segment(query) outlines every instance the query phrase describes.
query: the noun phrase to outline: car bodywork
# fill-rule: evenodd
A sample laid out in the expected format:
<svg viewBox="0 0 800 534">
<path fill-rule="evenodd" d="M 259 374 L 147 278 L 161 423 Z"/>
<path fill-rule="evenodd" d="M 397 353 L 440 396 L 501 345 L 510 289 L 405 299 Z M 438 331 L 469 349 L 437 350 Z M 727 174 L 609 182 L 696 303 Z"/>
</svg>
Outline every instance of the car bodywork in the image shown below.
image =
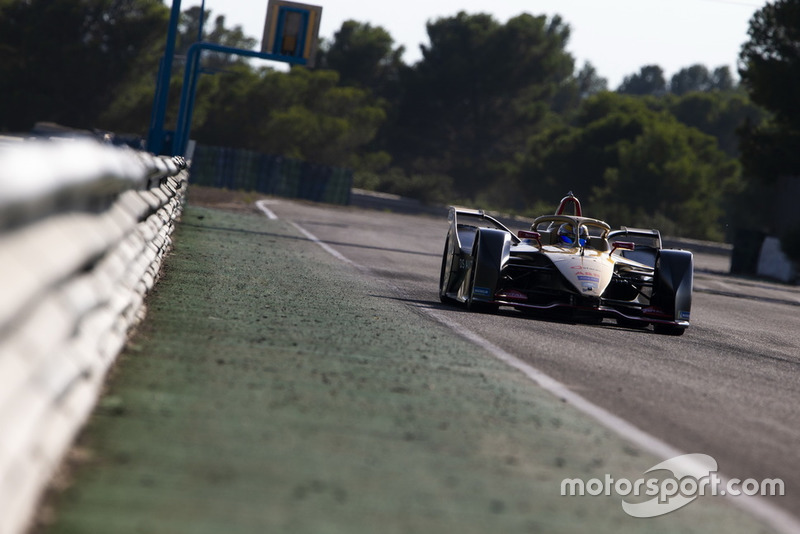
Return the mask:
<svg viewBox="0 0 800 534">
<path fill-rule="evenodd" d="M 555 214 L 536 217 L 529 231 L 521 231 L 516 235 L 498 220 L 479 210 L 450 207 L 448 218 L 450 223 L 442 259 L 439 289 L 441 302 L 465 304 L 469 310 L 492 311 L 501 306 L 509 306 L 523 311 L 552 313 L 567 312 L 569 316 L 598 320 L 608 317 L 627 327 L 653 327 L 657 333 L 681 335 L 689 325 L 693 280 L 693 258 L 691 252 L 663 248 L 658 230 L 627 228 L 613 230 L 603 221 L 583 216 L 580 201 L 570 193 L 561 203 Z"/>
</svg>

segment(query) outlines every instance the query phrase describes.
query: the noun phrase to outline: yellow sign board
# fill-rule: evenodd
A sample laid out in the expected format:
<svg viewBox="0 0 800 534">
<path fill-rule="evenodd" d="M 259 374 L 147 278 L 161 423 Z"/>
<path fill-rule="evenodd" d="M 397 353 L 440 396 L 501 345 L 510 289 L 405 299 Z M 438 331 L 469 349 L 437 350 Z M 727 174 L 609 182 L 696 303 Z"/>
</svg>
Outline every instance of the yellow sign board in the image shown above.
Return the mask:
<svg viewBox="0 0 800 534">
<path fill-rule="evenodd" d="M 307 66 L 313 66 L 318 42 L 318 38 L 322 7 L 283 0 L 269 0 L 262 43 L 261 52 L 296 59 L 304 59 Z"/>
</svg>

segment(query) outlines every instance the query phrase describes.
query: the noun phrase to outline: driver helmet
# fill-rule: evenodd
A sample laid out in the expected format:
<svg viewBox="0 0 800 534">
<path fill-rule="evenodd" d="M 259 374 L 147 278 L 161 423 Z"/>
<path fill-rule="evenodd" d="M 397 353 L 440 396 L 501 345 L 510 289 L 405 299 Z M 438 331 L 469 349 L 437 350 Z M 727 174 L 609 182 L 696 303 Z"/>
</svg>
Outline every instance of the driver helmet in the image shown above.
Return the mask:
<svg viewBox="0 0 800 534">
<path fill-rule="evenodd" d="M 558 233 L 560 242 L 571 246 L 575 244 L 573 226 L 569 223 L 565 223 L 560 226 Z M 588 230 L 585 225 L 579 225 L 579 231 L 580 235 L 579 240 L 579 246 L 585 246 L 588 238 Z"/>
</svg>

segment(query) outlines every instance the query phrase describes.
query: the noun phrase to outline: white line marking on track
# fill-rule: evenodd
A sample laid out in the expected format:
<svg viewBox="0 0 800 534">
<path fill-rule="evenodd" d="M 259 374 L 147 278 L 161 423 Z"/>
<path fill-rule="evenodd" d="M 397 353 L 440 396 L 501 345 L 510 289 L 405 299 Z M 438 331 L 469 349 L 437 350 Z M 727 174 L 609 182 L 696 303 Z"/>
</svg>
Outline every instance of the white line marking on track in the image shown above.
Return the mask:
<svg viewBox="0 0 800 534">
<path fill-rule="evenodd" d="M 645 432 L 623 419 L 584 398 L 553 378 L 509 353 L 476 333 L 465 329 L 456 322 L 434 310 L 426 309 L 425 313 L 437 321 L 460 333 L 465 337 L 489 352 L 498 359 L 520 371 L 543 388 L 601 422 L 605 426 L 611 428 L 654 454 L 668 458 L 679 455 L 683 453 L 659 439 Z"/>
<path fill-rule="evenodd" d="M 295 228 L 308 239 L 318 245 L 330 254 L 339 260 L 354 267 L 363 272 L 368 272 L 367 268 L 354 262 L 337 251 L 319 239 L 314 235 L 296 223 L 292 221 L 286 221 Z M 278 216 L 273 211 L 266 207 L 266 205 L 280 204 L 279 200 L 262 199 L 256 202 L 256 206 L 271 220 L 279 220 Z"/>
<path fill-rule="evenodd" d="M 660 458 L 667 459 L 686 454 L 674 447 L 574 392 L 566 386 L 529 364 L 512 355 L 476 333 L 466 329 L 455 321 L 431 309 L 421 309 L 424 313 L 486 350 L 499 360 L 520 371 L 538 385 L 596 420 L 614 432 Z M 760 519 L 781 533 L 796 534 L 800 531 L 800 521 L 791 514 L 761 498 L 755 497 L 725 495 L 730 502 L 746 512 Z M 717 473 L 725 488 L 728 482 L 728 477 Z"/>
<path fill-rule="evenodd" d="M 277 220 L 278 218 L 273 211 L 266 207 L 269 204 L 275 204 L 280 201 L 263 199 L 256 201 L 256 207 L 266 215 L 268 219 L 273 220 Z"/>
<path fill-rule="evenodd" d="M 456 321 L 432 309 L 419 308 L 420 311 L 487 351 L 499 360 L 516 369 L 538 385 L 596 420 L 601 424 L 621 436 L 660 458 L 668 459 L 685 453 L 574 392 L 566 386 L 538 369 L 504 350 L 478 334 L 467 329 Z M 786 534 L 800 534 L 800 521 L 794 516 L 764 499 L 754 496 L 737 496 L 725 495 L 731 503 L 763 521 L 779 532 Z M 321 247 L 334 257 L 366 273 L 370 273 L 370 269 L 349 259 L 293 221 L 287 221 L 307 238 Z M 269 218 L 277 219 L 274 213 L 259 205 Z M 723 483 L 727 484 L 728 478 L 718 473 Z M 402 289 L 388 281 L 395 290 L 402 293 Z"/>
<path fill-rule="evenodd" d="M 365 267 L 352 261 L 322 241 L 299 225 L 291 221 L 287 221 L 311 241 L 318 245 L 330 254 L 341 261 L 350 265 L 364 272 L 368 272 L 370 270 Z"/>
</svg>

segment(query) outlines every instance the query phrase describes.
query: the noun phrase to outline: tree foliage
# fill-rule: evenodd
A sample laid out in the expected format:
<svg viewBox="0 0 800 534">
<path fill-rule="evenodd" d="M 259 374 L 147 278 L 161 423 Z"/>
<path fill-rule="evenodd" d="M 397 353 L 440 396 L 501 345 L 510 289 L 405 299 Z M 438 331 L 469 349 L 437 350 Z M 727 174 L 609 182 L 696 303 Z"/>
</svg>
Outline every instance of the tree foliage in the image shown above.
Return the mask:
<svg viewBox="0 0 800 534">
<path fill-rule="evenodd" d="M 371 141 L 386 114 L 365 89 L 339 86 L 337 72 L 296 68 L 287 74 L 270 70 L 255 72 L 239 67 L 233 72 L 209 81 L 200 90 L 206 92 L 206 104 L 195 117 L 194 136 L 200 143 L 226 145 L 235 137 L 241 147 L 335 166 L 352 166 L 358 163 L 359 148 Z"/>
<path fill-rule="evenodd" d="M 334 70 L 339 73 L 341 84 L 369 89 L 376 95 L 385 96 L 390 95 L 397 82 L 404 65 L 402 61 L 404 47 L 394 47 L 394 40 L 385 29 L 348 19 L 335 34 L 333 40 L 322 44 L 317 60 L 318 68 Z"/>
<path fill-rule="evenodd" d="M 586 62 L 580 71 L 576 75 L 576 81 L 578 85 L 579 95 L 581 99 L 608 90 L 608 80 L 600 76 L 597 72 L 594 66 L 590 63 Z"/>
<path fill-rule="evenodd" d="M 421 61 L 405 65 L 402 50 L 384 28 L 352 20 L 344 22 L 331 40 L 322 43 L 316 69 L 296 67 L 284 73 L 234 55 L 204 52 L 193 116 L 192 137 L 202 143 L 245 148 L 354 169 L 357 185 L 436 202 L 461 202 L 540 215 L 571 189 L 580 195 L 595 216 L 609 218 L 609 222 L 660 227 L 664 232 L 719 239 L 736 192 L 742 189 L 735 131 L 745 130 L 744 162 L 762 174 L 778 174 L 792 168 L 798 129 L 796 63 L 796 0 L 781 0 L 761 11 L 751 24 L 751 42 L 742 51 L 740 72 L 753 97 L 738 89 L 727 67 L 687 66 L 667 80 L 659 65 L 645 65 L 610 93 L 607 82 L 589 62 L 577 69 L 568 50 L 570 28 L 561 18 L 521 14 L 503 23 L 484 13 L 461 13 L 429 21 Z M 26 130 L 36 121 L 50 120 L 73 126 L 143 134 L 147 131 L 159 58 L 164 42 L 169 11 L 156 0 L 0 0 L 0 49 L 6 60 L 0 64 L 0 130 Z M 198 38 L 201 8 L 192 6 L 181 14 L 166 128 L 175 123 L 187 51 Z M 203 40 L 251 50 L 257 41 L 209 11 L 204 13 Z M 773 113 L 768 123 L 759 103 Z"/>
<path fill-rule="evenodd" d="M 618 223 L 660 228 L 671 235 L 689 235 L 706 239 L 721 240 L 724 236 L 721 230 L 725 222 L 723 208 L 726 199 L 740 190 L 741 184 L 738 163 L 726 158 L 717 148 L 713 138 L 671 120 L 647 120 L 642 134 L 630 142 L 623 142 L 618 146 L 619 167 L 605 169 L 603 186 L 595 189 L 592 198 L 600 207 L 601 216 Z"/>
<path fill-rule="evenodd" d="M 157 0 L 74 0 L 68 1 L 30 0 L 0 3 L 0 79 L 0 130 L 13 131 L 29 130 L 36 121 L 54 121 L 80 128 L 96 128 L 98 117 L 108 108 L 123 85 L 157 67 L 157 41 L 165 32 L 169 11 Z"/>
<path fill-rule="evenodd" d="M 743 131 L 742 158 L 746 170 L 770 183 L 782 175 L 800 175 L 800 153 L 797 149 L 800 144 L 800 101 L 797 97 L 800 90 L 800 0 L 776 0 L 757 11 L 751 20 L 748 32 L 749 39 L 742 47 L 739 59 L 739 71 L 743 85 L 754 102 L 772 113 L 771 120 L 763 125 L 748 123 Z"/>
<path fill-rule="evenodd" d="M 411 172 L 430 172 L 451 176 L 464 196 L 473 197 L 496 180 L 498 168 L 524 146 L 528 136 L 535 131 L 557 104 L 563 88 L 572 81 L 573 59 L 565 50 L 570 30 L 557 16 L 549 20 L 543 16 L 519 15 L 503 25 L 487 14 L 469 15 L 462 12 L 454 16 L 429 22 L 427 27 L 430 44 L 422 47 L 423 59 L 405 75 L 403 96 L 398 105 L 398 119 L 388 141 L 399 164 Z"/>
<path fill-rule="evenodd" d="M 258 42 L 255 38 L 246 36 L 241 26 L 237 25 L 233 29 L 225 27 L 225 17 L 221 15 L 214 18 L 211 30 L 207 30 L 212 11 L 207 10 L 203 15 L 203 21 L 202 41 L 239 49 L 250 50 L 254 48 Z M 183 12 L 180 18 L 176 40 L 175 53 L 177 57 L 187 57 L 190 46 L 198 41 L 200 36 L 201 10 L 199 6 L 194 6 Z M 209 71 L 224 69 L 232 65 L 245 64 L 246 60 L 240 56 L 217 52 L 205 51 L 203 55 L 203 68 Z"/>
<path fill-rule="evenodd" d="M 691 92 L 707 92 L 715 90 L 726 91 L 731 91 L 734 87 L 734 82 L 729 67 L 725 66 L 718 67 L 712 72 L 705 66 L 700 64 L 696 64 L 689 67 L 682 69 L 671 77 L 669 88 L 669 92 L 680 96 Z"/>
<path fill-rule="evenodd" d="M 720 149 L 730 157 L 739 158 L 739 138 L 738 131 L 745 123 L 760 124 L 765 120 L 767 115 L 763 109 L 755 105 L 742 91 L 726 91 L 714 90 L 710 92 L 691 92 L 682 96 L 668 95 L 664 98 L 651 103 L 651 107 L 668 111 L 684 124 L 716 138 Z"/>
<path fill-rule="evenodd" d="M 625 77 L 617 92 L 624 94 L 645 96 L 643 95 L 652 95 L 659 96 L 666 93 L 667 87 L 663 69 L 657 65 L 647 65 L 642 67 L 639 72 Z"/>
<path fill-rule="evenodd" d="M 741 188 L 740 171 L 737 163 L 719 150 L 716 139 L 680 122 L 671 113 L 651 109 L 644 100 L 630 96 L 605 93 L 585 99 L 572 125 L 559 127 L 537 138 L 521 166 L 520 189 L 524 191 L 531 206 L 536 206 L 540 197 L 555 198 L 571 189 L 591 203 L 593 214 L 612 223 L 658 227 L 675 235 L 686 234 L 709 239 L 720 239 L 724 202 Z"/>
</svg>

